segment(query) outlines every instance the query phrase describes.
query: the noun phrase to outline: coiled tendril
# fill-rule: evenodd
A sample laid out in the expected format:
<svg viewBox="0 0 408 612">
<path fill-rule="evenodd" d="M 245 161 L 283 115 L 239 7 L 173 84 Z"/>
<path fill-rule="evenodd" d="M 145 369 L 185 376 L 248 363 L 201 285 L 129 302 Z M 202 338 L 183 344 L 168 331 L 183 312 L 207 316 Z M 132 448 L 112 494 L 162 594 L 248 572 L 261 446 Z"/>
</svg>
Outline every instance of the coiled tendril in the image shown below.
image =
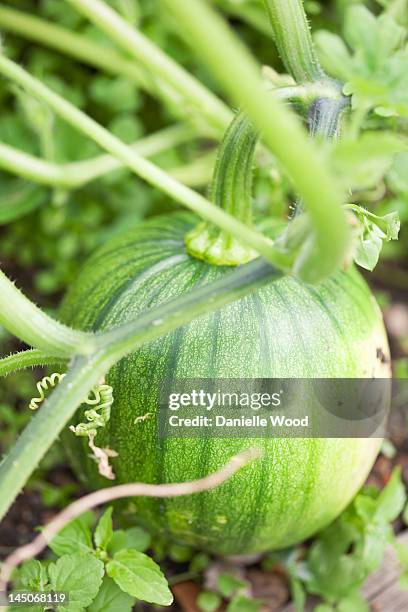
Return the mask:
<svg viewBox="0 0 408 612">
<path fill-rule="evenodd" d="M 55 373 L 49 376 L 45 376 L 42 380 L 38 381 L 36 386 L 40 397 L 32 398 L 28 407 L 32 410 L 38 410 L 39 406 L 45 399 L 45 392 L 52 388 L 56 387 L 63 379 L 67 374 Z"/>
<path fill-rule="evenodd" d="M 85 421 L 75 426 L 71 425 L 69 429 L 77 436 L 88 437 L 88 444 L 93 453 L 93 457 L 98 465 L 98 470 L 100 474 L 109 479 L 114 479 L 115 475 L 109 462 L 110 457 L 116 457 L 117 453 L 113 450 L 109 448 L 99 448 L 94 442 L 98 429 L 106 426 L 110 419 L 111 411 L 111 407 L 113 403 L 113 390 L 111 386 L 106 384 L 103 379 L 100 384 L 95 386 L 84 403 L 92 407 L 84 412 Z M 67 375 L 63 373 L 54 373 L 37 382 L 37 388 L 39 396 L 32 399 L 29 404 L 30 410 L 37 410 L 42 402 L 45 400 L 45 392 L 52 388 L 56 387 L 64 378 Z"/>
<path fill-rule="evenodd" d="M 111 407 L 113 403 L 113 390 L 111 386 L 104 384 L 102 384 L 95 387 L 92 391 L 95 397 L 91 398 L 89 396 L 85 403 L 96 407 L 85 411 L 84 415 L 88 422 L 79 423 L 77 426 L 70 426 L 70 430 L 78 436 L 95 436 L 97 432 L 97 428 L 104 427 L 110 419 L 111 411 Z"/>
</svg>

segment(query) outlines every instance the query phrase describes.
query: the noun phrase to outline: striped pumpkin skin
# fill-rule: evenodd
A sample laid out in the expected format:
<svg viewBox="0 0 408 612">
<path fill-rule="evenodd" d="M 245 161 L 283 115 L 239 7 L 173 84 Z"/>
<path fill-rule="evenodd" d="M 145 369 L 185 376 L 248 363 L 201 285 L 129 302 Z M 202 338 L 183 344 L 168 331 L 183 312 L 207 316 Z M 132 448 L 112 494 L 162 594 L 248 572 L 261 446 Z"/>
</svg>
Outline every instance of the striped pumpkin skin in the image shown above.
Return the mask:
<svg viewBox="0 0 408 612">
<path fill-rule="evenodd" d="M 137 417 L 156 412 L 157 389 L 164 378 L 222 378 L 356 377 L 389 376 L 388 367 L 377 356 L 382 353 L 388 356 L 388 346 L 379 309 L 362 277 L 354 269 L 347 273 L 341 273 L 318 288 L 305 287 L 293 278 L 285 277 L 214 313 L 206 315 L 143 347 L 120 362 L 110 372 L 106 380 L 113 386 L 115 400 L 109 425 L 98 433 L 98 446 L 110 446 L 120 454 L 112 463 L 119 483 L 134 482 L 159 483 L 184 481 L 202 477 L 222 466 L 233 454 L 254 444 L 264 449 L 263 458 L 247 466 L 217 489 L 196 495 L 166 500 L 138 498 L 125 503 L 123 512 L 154 531 L 166 534 L 176 541 L 186 543 L 219 554 L 243 554 L 286 547 L 306 538 L 333 520 L 349 502 L 363 483 L 375 459 L 381 441 L 377 439 L 173 439 L 161 440 L 157 438 L 155 417 L 134 423 Z M 176 213 L 153 219 L 108 243 L 92 257 L 62 303 L 61 315 L 63 322 L 84 330 L 105 330 L 131 320 L 144 311 L 218 278 L 231 269 L 209 265 L 186 254 L 183 237 L 197 221 L 191 214 Z M 65 432 L 64 440 L 75 470 L 92 489 L 110 484 L 98 475 L 94 461 L 89 458 L 86 441 Z"/>
</svg>

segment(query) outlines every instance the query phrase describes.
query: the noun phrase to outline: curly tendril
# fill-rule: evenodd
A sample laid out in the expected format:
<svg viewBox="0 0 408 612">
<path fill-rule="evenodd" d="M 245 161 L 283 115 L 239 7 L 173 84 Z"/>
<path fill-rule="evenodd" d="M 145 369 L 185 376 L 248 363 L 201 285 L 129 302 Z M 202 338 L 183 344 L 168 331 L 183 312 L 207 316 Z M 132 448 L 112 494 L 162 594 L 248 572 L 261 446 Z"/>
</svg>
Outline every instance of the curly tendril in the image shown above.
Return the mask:
<svg viewBox="0 0 408 612">
<path fill-rule="evenodd" d="M 36 386 L 40 397 L 32 398 L 28 407 L 32 410 L 38 410 L 39 406 L 45 399 L 45 392 L 52 388 L 56 387 L 63 379 L 67 374 L 55 373 L 49 376 L 45 376 L 42 380 L 38 381 Z"/>
<path fill-rule="evenodd" d="M 115 450 L 108 448 L 99 448 L 94 442 L 98 429 L 106 426 L 110 419 L 111 411 L 111 407 L 113 403 L 113 390 L 111 386 L 106 384 L 104 380 L 99 384 L 95 386 L 84 403 L 93 407 L 84 411 L 84 416 L 87 422 L 80 423 L 76 426 L 71 425 L 69 429 L 77 436 L 87 437 L 89 446 L 92 451 L 92 455 L 98 466 L 98 470 L 101 475 L 111 480 L 115 479 L 115 475 L 109 461 L 110 458 L 118 456 Z M 31 410 L 37 410 L 42 402 L 45 400 L 45 392 L 52 388 L 56 387 L 64 378 L 67 375 L 63 373 L 54 373 L 49 376 L 45 376 L 42 380 L 37 382 L 37 388 L 39 396 L 31 400 L 29 406 Z"/>
<path fill-rule="evenodd" d="M 77 426 L 70 426 L 70 430 L 78 436 L 85 436 L 89 437 L 91 435 L 95 436 L 98 428 L 103 427 L 107 424 L 110 419 L 111 409 L 113 402 L 113 390 L 111 386 L 105 384 L 101 384 L 93 389 L 94 398 L 88 398 L 85 403 L 96 407 L 85 411 L 84 415 L 88 422 L 79 423 Z"/>
</svg>

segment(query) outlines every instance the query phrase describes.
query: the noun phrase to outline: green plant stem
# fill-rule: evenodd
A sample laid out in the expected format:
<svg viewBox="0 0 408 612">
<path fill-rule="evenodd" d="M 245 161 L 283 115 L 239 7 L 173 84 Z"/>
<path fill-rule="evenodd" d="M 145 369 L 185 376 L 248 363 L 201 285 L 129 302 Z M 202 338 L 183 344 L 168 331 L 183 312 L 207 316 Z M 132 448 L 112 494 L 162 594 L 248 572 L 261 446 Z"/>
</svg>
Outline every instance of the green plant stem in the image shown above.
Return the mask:
<svg viewBox="0 0 408 612">
<path fill-rule="evenodd" d="M 261 259 L 243 266 L 216 282 L 193 291 L 186 296 L 176 299 L 148 312 L 134 321 L 98 335 L 95 353 L 89 357 L 76 358 L 67 375 L 46 401 L 18 439 L 0 466 L 0 520 L 5 514 L 15 498 L 53 442 L 92 388 L 116 362 L 139 347 L 186 323 L 204 314 L 212 312 L 239 299 L 267 283 L 280 278 L 281 274 Z"/>
<path fill-rule="evenodd" d="M 270 148 L 286 169 L 299 193 L 303 197 L 315 231 L 318 255 L 318 266 L 314 257 L 311 267 L 306 257 L 301 270 L 302 277 L 310 282 L 316 282 L 336 271 L 343 263 L 349 244 L 349 231 L 342 207 L 342 199 L 335 181 L 326 167 L 314 143 L 308 139 L 296 117 L 270 96 L 266 94 L 260 74 L 260 68 L 220 17 L 216 15 L 206 3 L 195 0 L 161 0 L 175 16 L 188 42 L 210 69 L 225 91 L 237 105 L 247 112 Z"/>
<path fill-rule="evenodd" d="M 106 3 L 101 0 L 65 0 L 88 18 L 121 48 L 129 54 L 156 78 L 160 79 L 171 87 L 179 92 L 181 98 L 178 103 L 189 106 L 200 114 L 215 130 L 225 129 L 232 117 L 231 111 L 211 92 L 140 32 L 135 29 Z"/>
<path fill-rule="evenodd" d="M 72 32 L 65 28 L 28 14 L 22 11 L 6 7 L 0 7 L 0 30 L 11 32 L 30 40 L 49 47 L 92 67 L 100 69 L 110 74 L 125 76 L 151 93 L 152 89 L 152 84 L 145 72 L 134 63 L 113 49 L 95 42 L 85 36 Z"/>
<path fill-rule="evenodd" d="M 273 242 L 267 237 L 243 224 L 215 206 L 198 193 L 181 184 L 155 165 L 141 156 L 88 116 L 29 74 L 23 68 L 0 54 L 0 73 L 12 80 L 34 96 L 46 103 L 61 117 L 74 127 L 88 136 L 108 152 L 116 157 L 133 172 L 174 199 L 187 207 L 200 216 L 232 234 L 259 253 L 276 266 L 286 269 L 287 257 L 274 247 Z"/>
<path fill-rule="evenodd" d="M 309 27 L 302 0 L 263 0 L 270 18 L 274 39 L 281 57 L 287 70 L 298 83 L 320 80 L 326 76 L 321 67 L 314 49 Z"/>
<path fill-rule="evenodd" d="M 83 161 L 60 164 L 51 162 L 26 153 L 16 148 L 0 142 L 0 165 L 2 169 L 37 183 L 69 189 L 78 188 L 108 173 L 123 167 L 123 163 L 113 156 L 105 154 Z M 136 152 L 145 157 L 151 157 L 163 151 L 179 145 L 192 139 L 193 135 L 192 129 L 186 125 L 177 125 L 159 131 L 140 140 L 129 146 Z"/>
<path fill-rule="evenodd" d="M 33 303 L 0 271 L 0 324 L 14 335 L 30 345 L 40 349 L 46 353 L 60 357 L 67 357 L 82 351 L 86 354 L 93 349 L 92 334 L 73 330 L 58 322 L 47 315 Z"/>
<path fill-rule="evenodd" d="M 2 359 L 0 359 L 0 377 L 30 367 L 54 365 L 64 363 L 64 359 L 55 357 L 37 349 L 33 349 L 16 353 Z"/>
<path fill-rule="evenodd" d="M 232 116 L 225 105 L 203 86 L 190 76 L 190 80 L 196 84 L 196 88 L 191 92 L 188 83 L 181 83 L 175 82 L 175 88 L 170 81 L 163 82 L 150 64 L 148 54 L 146 54 L 146 66 L 140 67 L 140 63 L 128 59 L 116 51 L 93 41 L 84 36 L 20 11 L 0 6 L 0 29 L 9 31 L 28 39 L 56 50 L 85 64 L 102 70 L 113 75 L 122 75 L 136 83 L 151 95 L 160 97 L 166 103 L 170 102 L 171 109 L 179 117 L 191 119 L 190 106 L 184 103 L 194 98 L 195 106 L 200 109 L 200 124 L 195 123 L 196 129 L 200 126 L 202 132 L 207 134 L 209 126 L 211 132 L 222 133 L 227 126 Z M 155 52 L 159 51 L 153 44 L 148 41 Z M 168 59 L 164 53 L 160 51 L 162 57 Z M 180 66 L 179 70 L 188 75 Z M 210 98 L 212 103 L 209 108 L 208 104 Z M 128 24 L 129 28 L 133 31 L 132 27 Z"/>
</svg>

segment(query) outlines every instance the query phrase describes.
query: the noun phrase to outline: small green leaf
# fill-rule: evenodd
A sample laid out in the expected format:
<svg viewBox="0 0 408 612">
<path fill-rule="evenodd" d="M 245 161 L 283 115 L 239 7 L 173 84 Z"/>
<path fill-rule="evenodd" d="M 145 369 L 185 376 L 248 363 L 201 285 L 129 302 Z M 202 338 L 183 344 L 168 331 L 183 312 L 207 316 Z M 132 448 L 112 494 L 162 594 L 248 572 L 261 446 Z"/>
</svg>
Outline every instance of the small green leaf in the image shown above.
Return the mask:
<svg viewBox="0 0 408 612">
<path fill-rule="evenodd" d="M 33 591 L 44 591 L 48 581 L 47 570 L 39 560 L 29 560 L 22 565 L 18 573 L 19 581 L 23 587 Z"/>
<path fill-rule="evenodd" d="M 0 193 L 0 226 L 16 220 L 34 211 L 45 203 L 49 198 L 49 191 L 43 187 L 34 184 L 25 180 L 19 179 L 6 180 L 2 177 Z"/>
<path fill-rule="evenodd" d="M 290 574 L 290 585 L 291 593 L 295 610 L 295 612 L 303 612 L 306 601 L 306 593 L 302 583 L 300 579 L 295 576 L 293 570 Z"/>
<path fill-rule="evenodd" d="M 167 606 L 171 604 L 173 600 L 173 596 L 168 587 L 167 581 L 161 571 L 159 566 L 148 556 L 138 551 L 125 549 L 120 551 L 115 554 L 113 559 L 107 565 L 107 573 L 118 585 L 125 592 L 143 601 L 160 605 Z"/>
<path fill-rule="evenodd" d="M 125 547 L 129 549 L 134 549 L 140 552 L 143 552 L 149 548 L 151 543 L 151 537 L 149 533 L 140 527 L 133 527 L 125 530 Z"/>
<path fill-rule="evenodd" d="M 381 492 L 378 498 L 376 513 L 376 519 L 386 522 L 390 522 L 396 519 L 403 510 L 407 498 L 405 488 L 401 479 L 401 472 L 400 468 L 395 468 L 387 485 Z"/>
<path fill-rule="evenodd" d="M 109 554 L 112 556 L 117 552 L 127 547 L 126 544 L 126 534 L 124 530 L 115 530 L 110 541 L 107 549 Z"/>
<path fill-rule="evenodd" d="M 108 507 L 99 520 L 94 533 L 94 538 L 95 546 L 101 549 L 106 550 L 109 543 L 110 543 L 113 533 L 112 515 L 113 507 Z"/>
<path fill-rule="evenodd" d="M 178 544 L 172 544 L 169 548 L 168 554 L 170 558 L 174 561 L 178 563 L 183 563 L 189 561 L 192 557 L 193 553 L 193 549 L 190 547 Z"/>
<path fill-rule="evenodd" d="M 210 559 L 208 555 L 204 553 L 197 553 L 192 559 L 189 566 L 189 571 L 195 573 L 195 572 L 199 573 L 201 572 L 208 566 Z"/>
<path fill-rule="evenodd" d="M 262 602 L 257 601 L 237 594 L 227 606 L 227 612 L 257 612 L 262 605 Z"/>
<path fill-rule="evenodd" d="M 356 140 L 342 140 L 334 145 L 331 154 L 331 161 L 334 171 L 347 188 L 362 190 L 374 188 L 382 179 L 391 168 L 397 154 L 406 149 L 407 144 L 401 137 L 389 132 L 377 132 L 366 132 Z"/>
<path fill-rule="evenodd" d="M 314 40 L 319 58 L 324 69 L 330 74 L 344 81 L 347 81 L 351 78 L 353 69 L 352 61 L 352 57 L 343 40 L 337 35 L 325 30 L 319 30 L 314 36 Z"/>
<path fill-rule="evenodd" d="M 87 612 L 131 612 L 134 602 L 134 598 L 121 590 L 117 584 L 110 578 L 105 576 L 103 580 L 102 585 L 96 597 L 92 603 L 87 609 Z"/>
<path fill-rule="evenodd" d="M 238 590 L 246 586 L 246 583 L 229 574 L 220 574 L 218 578 L 218 589 L 222 596 L 226 598 L 230 598 Z"/>
<path fill-rule="evenodd" d="M 58 559 L 56 563 L 51 563 L 48 569 L 51 588 L 55 591 L 63 592 L 69 594 L 69 602 L 65 605 L 59 605 L 58 609 L 62 611 L 72 612 L 76 612 L 89 606 L 96 596 L 101 586 L 104 573 L 104 566 L 101 560 L 96 559 L 94 555 L 78 553 L 77 554 L 65 555 Z"/>
<path fill-rule="evenodd" d="M 357 591 L 344 598 L 338 603 L 337 608 L 338 612 L 369 612 L 370 608 L 367 602 L 360 592 Z"/>
<path fill-rule="evenodd" d="M 81 552 L 86 553 L 93 551 L 91 530 L 89 526 L 89 514 L 93 517 L 93 513 L 85 513 L 65 526 L 53 540 L 49 543 L 49 547 L 56 555 L 60 556 L 68 554 Z"/>
<path fill-rule="evenodd" d="M 197 600 L 197 605 L 202 612 L 215 612 L 220 606 L 222 602 L 221 597 L 216 593 L 208 591 L 209 592 L 202 592 L 198 595 Z"/>
</svg>

